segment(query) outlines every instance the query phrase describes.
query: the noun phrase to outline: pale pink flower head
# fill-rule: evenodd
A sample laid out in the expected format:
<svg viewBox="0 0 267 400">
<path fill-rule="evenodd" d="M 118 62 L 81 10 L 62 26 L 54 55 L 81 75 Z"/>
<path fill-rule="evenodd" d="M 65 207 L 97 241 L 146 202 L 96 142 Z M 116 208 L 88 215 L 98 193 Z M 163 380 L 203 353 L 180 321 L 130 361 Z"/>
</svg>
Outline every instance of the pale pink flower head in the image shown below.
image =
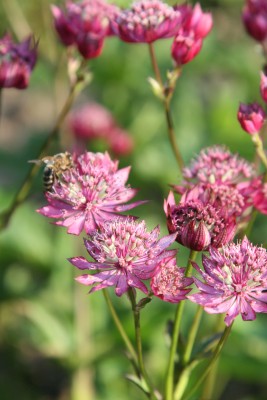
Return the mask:
<svg viewBox="0 0 267 400">
<path fill-rule="evenodd" d="M 162 38 L 166 38 L 173 37 L 176 33 L 178 31 L 182 16 L 180 11 L 176 10 L 160 0 L 141 0 L 133 3 L 130 9 L 123 10 L 116 18 L 117 26 L 116 33 L 122 40 L 127 42 L 150 43 Z"/>
<path fill-rule="evenodd" d="M 267 79 L 266 70 L 262 71 L 261 70 L 260 90 L 261 96 L 264 102 L 267 102 Z"/>
<path fill-rule="evenodd" d="M 243 130 L 251 135 L 256 134 L 254 133 L 259 133 L 265 121 L 266 117 L 266 115 L 262 107 L 257 103 L 246 104 L 240 103 L 240 104 L 237 115 L 238 120 Z"/>
<path fill-rule="evenodd" d="M 61 40 L 66 46 L 75 45 L 84 58 L 89 59 L 99 56 L 103 47 L 105 37 L 112 34 L 111 26 L 119 10 L 116 6 L 108 3 L 103 0 L 82 0 L 75 2 L 70 0 L 66 2 L 66 11 L 64 12 L 58 7 L 53 5 L 51 7 L 56 30 Z"/>
<path fill-rule="evenodd" d="M 213 23 L 211 13 L 203 13 L 203 12 L 199 3 L 197 3 L 193 9 L 191 6 L 178 6 L 176 10 L 180 9 L 183 14 L 183 22 L 176 35 L 172 47 L 172 57 L 175 61 L 177 65 L 182 65 L 187 63 L 193 60 L 200 51 L 202 47 L 203 40 L 208 34 L 212 28 Z"/>
<path fill-rule="evenodd" d="M 189 165 L 183 169 L 183 175 L 184 179 L 192 184 L 200 184 L 219 185 L 223 184 L 228 185 L 236 185 L 241 182 L 245 181 L 254 177 L 256 172 L 255 170 L 255 166 L 245 160 L 236 154 L 232 154 L 226 147 L 215 145 L 201 150 L 198 156 L 193 159 Z"/>
<path fill-rule="evenodd" d="M 76 138 L 89 140 L 99 138 L 103 138 L 108 137 L 115 124 L 115 121 L 111 113 L 105 108 L 99 104 L 91 102 L 86 104 L 74 111 L 72 113 L 69 119 L 69 123 L 71 130 Z"/>
<path fill-rule="evenodd" d="M 7 34 L 0 41 L 0 88 L 11 88 L 24 89 L 28 86 L 31 74 L 36 62 L 37 58 L 37 44 L 31 35 L 22 42 L 17 44 L 12 41 L 11 36 Z"/>
<path fill-rule="evenodd" d="M 92 292 L 111 286 L 115 286 L 115 292 L 119 297 L 131 288 L 136 288 L 147 294 L 148 290 L 146 286 L 142 281 L 152 277 L 157 267 L 164 258 L 175 256 L 176 250 L 166 250 L 169 245 L 173 243 L 175 239 L 175 235 L 170 235 L 159 239 L 159 227 L 154 228 L 150 233 L 147 229 L 144 221 L 139 222 L 130 218 L 122 220 L 117 220 L 102 224 L 100 230 L 92 233 L 90 240 L 85 240 L 85 245 L 88 252 L 95 262 L 88 261 L 83 257 L 74 257 L 69 260 L 73 265 L 82 270 L 100 271 L 92 275 L 86 274 L 75 279 L 81 283 L 88 286 L 96 285 L 89 291 Z"/>
<path fill-rule="evenodd" d="M 51 191 L 45 193 L 48 204 L 37 211 L 43 215 L 58 220 L 55 224 L 67 227 L 68 233 L 78 235 L 84 230 L 88 234 L 97 229 L 99 225 L 107 221 L 113 220 L 119 216 L 122 219 L 128 218 L 124 215 L 120 215 L 120 213 L 131 209 L 145 202 L 139 201 L 128 204 L 124 204 L 133 198 L 138 191 L 125 185 L 130 171 L 130 167 L 118 169 L 118 162 L 111 160 L 108 154 L 86 152 L 77 157 L 74 157 L 74 167 L 62 173 L 60 179 L 56 179 Z"/>
<path fill-rule="evenodd" d="M 151 280 L 151 289 L 154 295 L 160 298 L 165 301 L 173 303 L 177 303 L 181 301 L 186 299 L 186 295 L 192 290 L 186 287 L 190 285 L 194 282 L 192 278 L 185 277 L 185 268 L 181 268 L 177 266 L 175 257 L 170 258 L 162 260 L 155 273 Z"/>
<path fill-rule="evenodd" d="M 256 41 L 262 42 L 266 39 L 267 35 L 267 5 L 266 0 L 247 0 L 243 10 L 243 21 L 246 29 L 250 36 L 252 36 Z"/>
<path fill-rule="evenodd" d="M 211 189 L 204 188 L 200 186 L 197 186 L 192 189 L 184 193 L 179 204 L 176 204 L 172 191 L 164 202 L 164 209 L 167 219 L 167 225 L 170 233 L 177 232 L 176 241 L 184 246 L 197 251 L 201 251 L 205 250 L 211 245 L 218 248 L 232 240 L 234 236 L 236 228 L 236 224 L 235 215 L 231 214 L 225 207 L 222 207 L 222 203 L 218 197 L 213 197 L 213 193 Z"/>
<path fill-rule="evenodd" d="M 194 263 L 195 268 L 203 279 L 203 282 L 196 278 L 194 280 L 199 292 L 188 296 L 190 300 L 203 306 L 205 311 L 211 314 L 226 313 L 225 323 L 228 327 L 240 313 L 243 320 L 247 321 L 256 319 L 256 313 L 267 313 L 267 254 L 266 249 L 252 245 L 245 237 L 240 243 L 236 244 L 232 242 L 223 247 L 220 251 L 210 247 L 210 257 L 203 256 L 203 271 Z"/>
</svg>

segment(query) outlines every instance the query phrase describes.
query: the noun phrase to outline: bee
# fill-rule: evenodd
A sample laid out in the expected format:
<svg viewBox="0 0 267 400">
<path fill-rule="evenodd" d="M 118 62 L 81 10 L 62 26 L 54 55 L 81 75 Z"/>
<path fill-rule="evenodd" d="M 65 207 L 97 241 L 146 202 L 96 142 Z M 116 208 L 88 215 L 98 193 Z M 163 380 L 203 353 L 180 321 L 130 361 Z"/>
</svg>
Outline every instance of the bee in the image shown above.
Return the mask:
<svg viewBox="0 0 267 400">
<path fill-rule="evenodd" d="M 45 191 L 51 191 L 52 188 L 56 180 L 60 179 L 61 175 L 66 171 L 74 166 L 72 156 L 68 151 L 64 153 L 59 153 L 53 156 L 47 156 L 42 158 L 38 160 L 31 160 L 28 162 L 39 164 L 37 165 L 45 164 L 43 172 L 43 183 Z"/>
</svg>

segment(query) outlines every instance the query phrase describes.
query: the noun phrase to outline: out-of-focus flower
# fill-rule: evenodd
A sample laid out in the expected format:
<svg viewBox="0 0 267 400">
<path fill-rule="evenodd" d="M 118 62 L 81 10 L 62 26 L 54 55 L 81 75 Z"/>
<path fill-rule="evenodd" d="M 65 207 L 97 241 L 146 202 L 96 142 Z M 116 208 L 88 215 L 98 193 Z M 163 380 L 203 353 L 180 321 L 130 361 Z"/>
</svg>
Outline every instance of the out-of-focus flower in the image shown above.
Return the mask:
<svg viewBox="0 0 267 400">
<path fill-rule="evenodd" d="M 9 88 L 13 87 L 19 89 L 24 89 L 28 86 L 31 73 L 35 65 L 37 58 L 37 44 L 32 36 L 30 36 L 22 42 L 17 44 L 12 41 L 11 37 L 7 33 L 0 41 L 0 88 Z"/>
<path fill-rule="evenodd" d="M 115 29 L 116 34 L 124 41 L 129 42 L 150 43 L 162 38 L 167 38 L 172 37 L 177 33 L 181 19 L 181 13 L 179 10 L 175 10 L 171 7 L 159 0 L 141 0 L 133 3 L 130 9 L 123 10 L 115 19 L 117 24 L 117 29 Z"/>
<path fill-rule="evenodd" d="M 266 0 L 247 0 L 243 10 L 243 21 L 247 31 L 256 41 L 262 42 L 266 39 L 267 35 L 267 5 Z"/>
<path fill-rule="evenodd" d="M 129 154 L 132 152 L 134 145 L 132 137 L 124 130 L 118 127 L 115 127 L 111 130 L 110 135 L 107 139 L 109 143 L 110 149 L 116 156 L 124 156 Z"/>
<path fill-rule="evenodd" d="M 179 204 L 175 203 L 174 194 L 170 192 L 168 198 L 164 202 L 164 210 L 167 217 L 167 225 L 170 233 L 177 232 L 176 241 L 184 246 L 197 251 L 206 250 L 210 245 L 219 248 L 233 239 L 236 228 L 235 216 L 226 207 L 226 203 L 223 207 L 220 198 L 214 197 L 212 189 L 207 189 L 200 186 L 197 186 L 192 189 L 184 193 Z"/>
<path fill-rule="evenodd" d="M 246 104 L 240 103 L 240 104 L 237 115 L 238 120 L 243 130 L 252 135 L 259 132 L 261 129 L 265 121 L 266 117 L 266 115 L 263 109 L 260 105 L 256 103 Z"/>
<path fill-rule="evenodd" d="M 174 40 L 172 47 L 172 56 L 175 61 L 177 65 L 182 65 L 187 63 L 194 59 L 201 49 L 202 48 L 203 40 L 208 34 L 212 28 L 213 21 L 210 13 L 203 13 L 200 5 L 197 3 L 193 9 L 191 6 L 181 6 L 180 10 L 183 14 L 183 22 Z M 177 8 L 179 11 L 179 6 Z"/>
<path fill-rule="evenodd" d="M 75 3 L 70 0 L 66 4 L 66 9 L 65 13 L 58 7 L 53 5 L 51 8 L 54 17 L 55 27 L 62 42 L 67 46 L 76 45 L 83 57 L 87 59 L 99 56 L 103 47 L 105 37 L 112 34 L 111 26 L 114 22 L 119 10 L 116 6 L 108 3 L 103 0 L 81 0 Z"/>
<path fill-rule="evenodd" d="M 97 284 L 89 291 L 92 292 L 111 286 L 115 286 L 115 292 L 119 297 L 131 288 L 136 288 L 147 294 L 148 290 L 142 280 L 150 279 L 153 275 L 157 266 L 161 264 L 162 259 L 174 256 L 177 250 L 165 250 L 169 245 L 173 243 L 175 239 L 175 235 L 170 235 L 159 239 L 159 226 L 149 232 L 144 221 L 138 222 L 130 218 L 123 220 L 117 220 L 101 225 L 101 229 L 92 233 L 90 240 L 85 240 L 85 245 L 87 250 L 90 255 L 96 262 L 89 262 L 83 257 L 74 257 L 69 260 L 73 265 L 82 270 L 101 271 L 91 275 L 86 274 L 75 279 L 85 285 L 91 286 Z"/>
<path fill-rule="evenodd" d="M 177 258 L 173 257 L 168 259 L 163 259 L 159 265 L 155 274 L 151 280 L 151 288 L 154 295 L 160 298 L 165 301 L 173 303 L 177 303 L 181 301 L 186 299 L 186 295 L 192 290 L 186 287 L 193 283 L 193 279 L 185 277 L 185 268 L 179 268 L 176 263 L 176 259 Z"/>
<path fill-rule="evenodd" d="M 203 260 L 204 272 L 194 263 L 194 266 L 201 276 L 204 282 L 194 277 L 195 283 L 200 292 L 187 296 L 190 300 L 203 306 L 205 311 L 212 314 L 222 313 L 226 313 L 225 323 L 228 327 L 240 313 L 244 321 L 256 319 L 256 313 L 267 313 L 267 253 L 265 249 L 253 245 L 245 237 L 242 242 L 237 244 L 231 243 L 225 246 L 219 251 L 210 247 L 210 259 L 203 254 Z"/>
<path fill-rule="evenodd" d="M 253 204 L 256 209 L 263 214 L 267 215 L 267 183 L 262 183 L 258 188 L 258 189 L 253 197 Z"/>
<path fill-rule="evenodd" d="M 124 204 L 133 198 L 138 191 L 125 185 L 130 171 L 130 167 L 128 167 L 118 170 L 118 162 L 111 160 L 108 154 L 96 153 L 88 152 L 74 158 L 74 167 L 63 172 L 60 179 L 56 179 L 52 190 L 46 193 L 46 198 L 49 204 L 36 211 L 41 214 L 58 220 L 55 224 L 68 227 L 68 233 L 79 235 L 83 229 L 89 234 L 96 229 L 104 222 L 113 220 L 119 216 L 122 220 L 128 217 L 124 215 L 120 215 L 120 213 L 131 209 L 145 202 L 139 201 L 129 204 Z"/>
<path fill-rule="evenodd" d="M 267 80 L 266 71 L 262 71 L 261 74 L 260 86 L 260 90 L 261 96 L 265 103 L 266 101 L 267 103 Z"/>
</svg>

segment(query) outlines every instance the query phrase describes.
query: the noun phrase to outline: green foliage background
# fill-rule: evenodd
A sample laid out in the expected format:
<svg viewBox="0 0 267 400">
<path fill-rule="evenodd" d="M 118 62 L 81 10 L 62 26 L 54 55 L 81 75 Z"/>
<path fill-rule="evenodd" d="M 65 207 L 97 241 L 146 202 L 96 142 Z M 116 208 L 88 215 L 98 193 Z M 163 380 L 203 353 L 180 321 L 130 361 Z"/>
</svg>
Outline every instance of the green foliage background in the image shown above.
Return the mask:
<svg viewBox="0 0 267 400">
<path fill-rule="evenodd" d="M 34 211 L 44 203 L 40 171 L 31 191 L 30 199 L 16 210 L 8 227 L 0 236 L 0 400 L 46 400 L 59 399 L 86 400 L 143 399 L 143 394 L 123 377 L 132 370 L 124 354 L 124 347 L 109 315 L 101 292 L 87 297 L 87 289 L 73 281 L 76 273 L 66 258 L 84 254 L 81 238 L 66 235 L 65 230 L 51 225 L 48 220 Z M 214 27 L 198 57 L 185 67 L 177 86 L 172 105 L 173 117 L 178 141 L 184 158 L 187 162 L 204 147 L 214 144 L 224 144 L 250 161 L 254 156 L 254 149 L 249 136 L 240 129 L 236 116 L 239 102 L 261 101 L 259 93 L 259 72 L 262 67 L 263 59 L 256 43 L 245 34 L 241 19 L 242 0 L 201 1 L 202 8 L 213 11 Z M 89 99 L 101 103 L 112 111 L 119 124 L 130 132 L 136 142 L 132 157 L 121 159 L 120 165 L 132 165 L 130 180 L 132 187 L 140 187 L 138 199 L 151 199 L 150 203 L 137 209 L 135 213 L 146 220 L 150 229 L 160 223 L 162 234 L 167 234 L 162 204 L 169 191 L 168 183 L 179 183 L 179 173 L 168 142 L 162 105 L 152 94 L 147 79 L 152 74 L 147 46 L 122 43 L 116 38 L 108 38 L 101 57 L 90 62 L 90 67 L 94 77 L 93 81 L 77 100 L 75 107 Z M 0 0 L 0 34 L 9 31 L 20 40 L 32 31 L 39 40 L 39 58 L 27 91 L 2 90 L 2 119 L 0 127 L 0 210 L 6 209 L 29 168 L 27 160 L 35 158 L 41 145 L 53 124 L 67 92 L 66 54 L 53 29 L 49 0 Z M 267 378 L 267 316 L 259 315 L 256 321 L 245 323 L 238 318 L 223 354 L 219 367 L 219 376 L 216 382 L 214 399 L 266 400 Z M 167 321 L 173 317 L 175 306 L 156 299 L 143 310 L 142 325 L 146 364 L 157 385 L 161 387 L 168 353 Z M 132 316 L 126 296 L 120 299 L 111 295 L 130 338 L 134 339 Z M 171 40 L 162 40 L 154 44 L 162 73 L 172 66 L 170 54 Z M 258 217 L 250 239 L 255 243 L 266 244 L 266 218 Z M 216 316 L 205 315 L 198 340 L 205 338 L 216 323 Z M 185 338 L 195 306 L 188 304 L 183 329 Z M 188 254 L 187 249 L 179 249 L 178 265 L 185 265 Z M 63 145 L 69 142 L 64 128 L 60 134 Z M 121 0 L 118 4 L 128 6 L 127 2 Z"/>
</svg>

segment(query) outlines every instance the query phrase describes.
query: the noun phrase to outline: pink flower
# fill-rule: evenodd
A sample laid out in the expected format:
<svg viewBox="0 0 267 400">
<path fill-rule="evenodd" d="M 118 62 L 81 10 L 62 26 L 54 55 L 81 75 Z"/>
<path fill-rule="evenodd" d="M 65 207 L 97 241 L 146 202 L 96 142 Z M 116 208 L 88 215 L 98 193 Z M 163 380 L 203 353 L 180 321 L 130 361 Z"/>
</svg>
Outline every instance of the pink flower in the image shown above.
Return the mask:
<svg viewBox="0 0 267 400">
<path fill-rule="evenodd" d="M 183 14 L 183 22 L 174 40 L 172 47 L 172 56 L 175 61 L 178 65 L 182 65 L 187 63 L 194 59 L 200 51 L 202 47 L 203 40 L 208 34 L 212 28 L 213 21 L 210 13 L 203 13 L 200 5 L 197 3 L 193 9 L 191 6 L 185 6 L 177 7 L 178 11 L 180 9 Z"/>
<path fill-rule="evenodd" d="M 179 10 L 175 10 L 171 7 L 159 0 L 141 0 L 132 4 L 131 8 L 122 11 L 116 18 L 117 25 L 116 34 L 124 41 L 129 42 L 150 43 L 162 38 L 168 38 L 174 36 L 178 30 L 181 19 L 181 14 Z"/>
<path fill-rule="evenodd" d="M 54 18 L 55 26 L 61 40 L 66 46 L 75 45 L 84 58 L 89 59 L 99 56 L 103 47 L 105 37 L 112 34 L 111 26 L 113 23 L 115 17 L 119 11 L 117 7 L 102 0 L 81 0 L 75 3 L 70 0 L 66 2 L 66 10 L 65 14 L 58 6 L 51 6 Z"/>
<path fill-rule="evenodd" d="M 254 200 L 253 203 L 255 208 L 261 213 L 265 215 L 267 215 L 267 183 L 264 183 L 260 185 L 254 196 Z"/>
<path fill-rule="evenodd" d="M 204 272 L 194 263 L 194 266 L 202 278 L 204 282 L 194 277 L 195 283 L 200 292 L 187 296 L 190 300 L 203 306 L 205 311 L 212 314 L 222 313 L 226 313 L 225 323 L 228 327 L 240 313 L 243 320 L 255 320 L 257 312 L 267 313 L 267 254 L 265 249 L 253 245 L 245 237 L 242 242 L 237 244 L 231 243 L 225 246 L 219 251 L 210 247 L 210 259 L 203 254 L 203 260 Z"/>
<path fill-rule="evenodd" d="M 248 104 L 244 104 L 240 103 L 237 116 L 239 122 L 243 130 L 252 135 L 259 132 L 261 129 L 265 121 L 266 117 L 265 113 L 263 109 L 260 105 L 256 103 Z"/>
<path fill-rule="evenodd" d="M 171 257 L 173 258 L 163 259 L 160 264 L 157 268 L 155 275 L 151 278 L 151 288 L 154 295 L 160 298 L 165 301 L 173 303 L 177 303 L 181 301 L 186 299 L 186 295 L 192 290 L 187 288 L 185 288 L 193 283 L 193 279 L 185 277 L 185 268 L 179 268 L 176 264 L 176 257 Z"/>
<path fill-rule="evenodd" d="M 124 156 L 128 155 L 132 152 L 134 147 L 134 143 L 132 137 L 124 130 L 118 127 L 114 127 L 111 131 L 109 136 L 107 139 L 109 143 L 110 149 L 116 156 Z"/>
<path fill-rule="evenodd" d="M 19 89 L 24 89 L 28 86 L 31 73 L 35 65 L 37 58 L 37 43 L 34 41 L 33 36 L 30 36 L 22 42 L 17 44 L 14 43 L 9 35 L 5 35 L 0 41 L 0 88 L 9 88 L 13 87 Z"/>
<path fill-rule="evenodd" d="M 235 215 L 224 206 L 223 207 L 220 198 L 216 197 L 211 189 L 206 189 L 200 186 L 197 186 L 192 189 L 184 193 L 179 204 L 175 204 L 174 196 L 172 191 L 164 202 L 164 210 L 167 217 L 167 225 L 170 233 L 177 232 L 176 241 L 184 246 L 197 251 L 206 250 L 210 245 L 219 248 L 233 239 L 236 227 Z"/>
<path fill-rule="evenodd" d="M 72 112 L 69 121 L 70 127 L 74 135 L 78 138 L 85 139 L 89 140 L 97 138 L 104 138 L 108 137 L 111 131 L 115 127 L 115 122 L 111 113 L 107 109 L 100 105 L 92 102 L 93 103 L 87 103 L 78 109 Z"/>
<path fill-rule="evenodd" d="M 267 103 L 267 79 L 266 72 L 264 71 L 262 71 L 261 74 L 260 86 L 260 90 L 261 96 L 265 103 L 266 101 Z"/>
<path fill-rule="evenodd" d="M 247 31 L 256 41 L 262 42 L 266 39 L 267 33 L 267 5 L 266 0 L 247 0 L 243 10 L 243 21 Z"/>
<path fill-rule="evenodd" d="M 175 239 L 175 235 L 166 236 L 158 240 L 159 232 L 159 227 L 154 228 L 151 233 L 147 229 L 144 221 L 138 222 L 130 218 L 123 220 L 117 220 L 101 225 L 100 230 L 92 233 L 90 240 L 85 240 L 85 245 L 87 250 L 90 255 L 96 262 L 89 262 L 83 257 L 74 257 L 69 260 L 73 265 L 82 270 L 101 271 L 91 275 L 85 274 L 75 279 L 84 285 L 91 286 L 97 284 L 89 291 L 92 292 L 111 286 L 115 286 L 115 291 L 116 295 L 120 296 L 126 292 L 129 288 L 136 288 L 147 294 L 148 290 L 142 280 L 150 279 L 153 275 L 157 266 L 161 264 L 162 259 L 174 256 L 176 250 L 165 250 L 169 245 L 173 243 Z"/>
<path fill-rule="evenodd" d="M 128 167 L 118 170 L 118 161 L 112 161 L 107 153 L 93 153 L 87 152 L 74 159 L 74 167 L 62 173 L 59 179 L 56 180 L 51 191 L 44 193 L 49 204 L 36 211 L 43 215 L 58 220 L 56 224 L 62 226 L 66 226 L 68 233 L 79 235 L 83 229 L 89 234 L 96 229 L 101 224 L 107 221 L 113 220 L 119 216 L 122 220 L 128 217 L 124 215 L 120 215 L 120 213 L 131 209 L 145 202 L 139 201 L 129 204 L 123 204 L 133 198 L 138 191 L 125 185 L 130 171 L 130 167 Z"/>
</svg>

